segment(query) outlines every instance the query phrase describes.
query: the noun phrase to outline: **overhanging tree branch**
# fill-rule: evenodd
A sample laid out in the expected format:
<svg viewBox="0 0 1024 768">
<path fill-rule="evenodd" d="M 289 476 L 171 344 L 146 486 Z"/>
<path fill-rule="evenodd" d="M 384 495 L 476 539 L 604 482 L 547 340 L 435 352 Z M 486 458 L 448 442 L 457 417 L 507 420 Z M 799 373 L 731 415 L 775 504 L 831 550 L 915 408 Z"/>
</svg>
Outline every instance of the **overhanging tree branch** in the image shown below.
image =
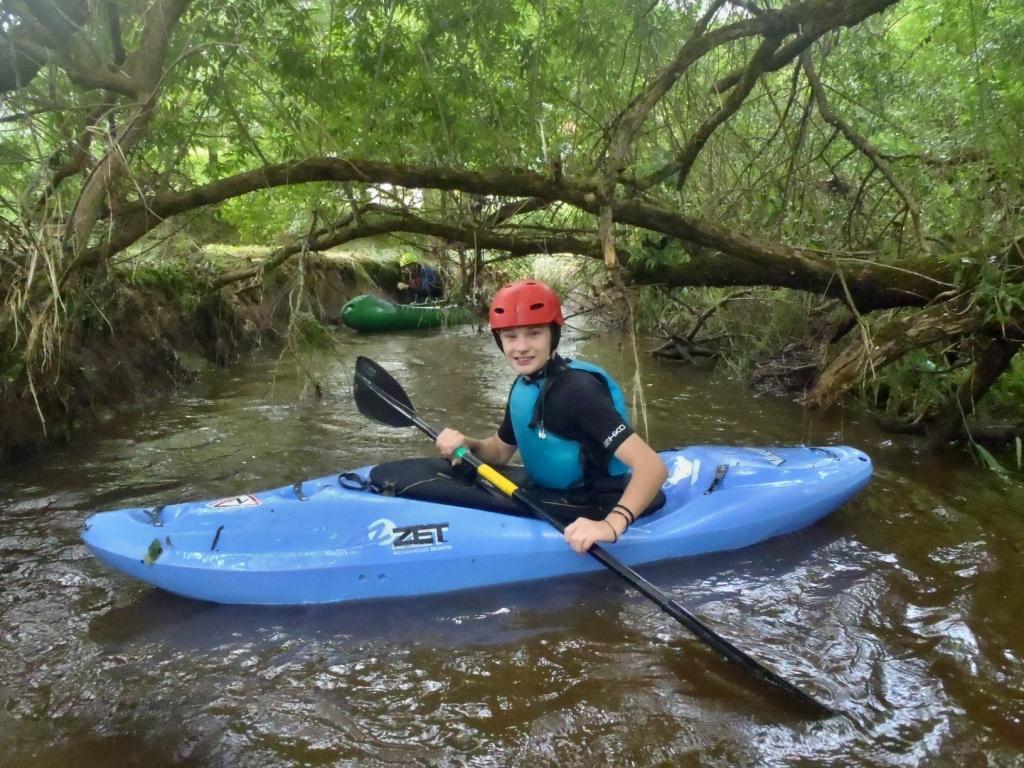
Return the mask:
<svg viewBox="0 0 1024 768">
<path fill-rule="evenodd" d="M 721 45 L 751 36 L 764 35 L 782 40 L 792 34 L 807 34 L 805 27 L 815 30 L 818 37 L 831 29 L 854 25 L 894 4 L 898 0 L 808 0 L 789 5 L 777 11 L 765 11 L 750 18 L 706 32 L 702 25 L 698 25 L 694 32 L 679 50 L 674 60 L 657 75 L 643 92 L 633 99 L 614 121 L 606 154 L 605 171 L 610 178 L 617 178 L 623 170 L 630 146 L 650 112 L 692 65 L 713 49 Z M 794 56 L 808 43 L 797 43 L 786 49 Z"/>
<path fill-rule="evenodd" d="M 819 113 L 825 121 L 840 131 L 852 145 L 856 147 L 884 176 L 892 188 L 904 202 L 911 217 L 919 246 L 923 253 L 928 253 L 930 249 L 923 231 L 919 207 L 907 189 L 898 179 L 890 166 L 881 156 L 871 143 L 861 136 L 847 123 L 832 111 L 823 87 L 809 55 L 803 54 L 802 63 L 817 104 Z"/>
<path fill-rule="evenodd" d="M 130 78 L 135 94 L 144 96 L 143 103 L 134 108 L 123 125 L 112 138 L 111 148 L 92 170 L 68 219 L 65 234 L 66 243 L 71 253 L 79 253 L 87 247 L 89 236 L 98 221 L 105 201 L 113 184 L 124 175 L 128 164 L 127 155 L 142 138 L 146 124 L 151 118 L 171 33 L 191 0 L 155 0 L 148 8 L 144 16 L 140 47 L 129 58 L 125 66 L 134 76 Z"/>
<path fill-rule="evenodd" d="M 766 68 L 779 43 L 779 38 L 769 36 L 765 38 L 751 59 L 737 86 L 728 96 L 718 111 L 706 118 L 680 153 L 678 158 L 675 162 L 651 175 L 639 184 L 640 189 L 646 189 L 678 173 L 676 188 L 681 188 L 699 154 L 717 127 L 727 121 L 741 106 Z"/>
<path fill-rule="evenodd" d="M 260 265 L 224 275 L 214 281 L 213 286 L 219 288 L 242 280 L 249 279 L 279 266 L 293 255 L 302 251 L 305 244 L 309 252 L 321 252 L 358 239 L 396 232 L 424 234 L 468 245 L 475 244 L 484 249 L 500 250 L 516 256 L 557 253 L 572 253 L 595 256 L 599 253 L 599 243 L 568 237 L 524 238 L 431 220 L 399 210 L 389 210 L 371 205 L 358 216 L 351 215 L 343 218 L 329 231 L 322 230 L 307 242 L 302 238 L 275 251 Z"/>
<path fill-rule="evenodd" d="M 83 253 L 77 269 L 99 262 L 122 250 L 170 216 L 259 190 L 292 184 L 325 181 L 388 184 L 409 188 L 458 190 L 475 194 L 534 198 L 550 202 L 561 201 L 597 216 L 601 209 L 594 181 L 564 176 L 557 184 L 547 176 L 524 170 L 494 170 L 482 172 L 316 156 L 294 163 L 269 166 L 222 179 L 184 192 L 163 193 L 116 209 L 110 215 L 115 228 L 109 242 Z M 883 307 L 923 305 L 949 287 L 934 264 L 922 264 L 919 271 L 904 267 L 897 271 L 861 260 L 844 261 L 809 250 L 760 241 L 709 222 L 700 222 L 654 205 L 626 199 L 611 204 L 614 221 L 666 234 L 742 261 L 762 277 L 775 276 L 767 285 L 790 285 L 841 297 L 843 293 L 833 278 L 841 262 L 851 290 L 863 312 Z M 657 268 L 668 276 L 674 267 L 667 265 Z"/>
<path fill-rule="evenodd" d="M 49 59 L 52 52 L 59 51 L 67 46 L 72 38 L 89 18 L 90 8 L 87 0 L 51 0 L 29 3 L 18 0 L 7 0 L 4 8 L 0 8 L 0 35 L 3 39 L 0 49 L 0 93 L 7 93 L 23 88 L 31 82 Z"/>
</svg>

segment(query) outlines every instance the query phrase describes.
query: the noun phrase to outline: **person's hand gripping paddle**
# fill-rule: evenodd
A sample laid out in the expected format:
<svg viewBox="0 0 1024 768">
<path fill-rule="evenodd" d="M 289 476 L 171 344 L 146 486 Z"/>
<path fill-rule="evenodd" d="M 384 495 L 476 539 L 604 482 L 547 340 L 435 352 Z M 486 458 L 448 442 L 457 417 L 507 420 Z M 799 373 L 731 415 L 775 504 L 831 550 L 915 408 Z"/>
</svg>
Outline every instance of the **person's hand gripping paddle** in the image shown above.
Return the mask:
<svg viewBox="0 0 1024 768">
<path fill-rule="evenodd" d="M 692 632 L 698 638 L 726 659 L 735 663 L 808 709 L 816 716 L 832 716 L 835 711 L 781 677 L 716 633 L 654 585 L 620 562 L 596 543 L 588 550 L 589 554 L 656 604 L 666 613 Z M 416 415 L 415 408 L 400 384 L 376 362 L 360 355 L 355 363 L 354 396 L 357 407 L 362 414 L 380 423 L 394 427 L 415 427 L 435 441 L 439 433 Z M 564 531 L 565 526 L 513 482 L 462 447 L 453 455 L 476 469 L 477 475 L 559 531 Z"/>
</svg>

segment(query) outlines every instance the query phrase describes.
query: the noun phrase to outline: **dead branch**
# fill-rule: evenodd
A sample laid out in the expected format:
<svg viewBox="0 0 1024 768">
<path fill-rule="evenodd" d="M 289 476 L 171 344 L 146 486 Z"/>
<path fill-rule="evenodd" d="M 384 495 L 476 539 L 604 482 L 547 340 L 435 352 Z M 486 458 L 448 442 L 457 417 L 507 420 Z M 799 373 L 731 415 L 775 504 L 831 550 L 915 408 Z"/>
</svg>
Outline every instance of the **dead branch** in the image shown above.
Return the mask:
<svg viewBox="0 0 1024 768">
<path fill-rule="evenodd" d="M 851 341 L 823 371 L 803 400 L 810 407 L 819 408 L 831 405 L 844 393 L 864 381 L 870 372 L 898 359 L 910 351 L 979 331 L 987 323 L 984 314 L 977 306 L 962 307 L 962 302 L 948 301 L 924 309 L 911 315 L 899 315 L 875 328 L 870 335 L 864 334 Z"/>
<path fill-rule="evenodd" d="M 751 291 L 738 291 L 709 306 L 698 310 L 678 299 L 674 299 L 673 303 L 690 313 L 694 319 L 692 327 L 683 335 L 667 328 L 663 322 L 660 327 L 667 340 L 662 346 L 652 351 L 653 356 L 665 358 L 688 360 L 694 357 L 718 357 L 720 352 L 708 346 L 708 342 L 715 338 L 720 338 L 722 334 L 697 340 L 697 337 L 708 321 L 717 311 L 730 302 L 749 296 Z"/>
</svg>

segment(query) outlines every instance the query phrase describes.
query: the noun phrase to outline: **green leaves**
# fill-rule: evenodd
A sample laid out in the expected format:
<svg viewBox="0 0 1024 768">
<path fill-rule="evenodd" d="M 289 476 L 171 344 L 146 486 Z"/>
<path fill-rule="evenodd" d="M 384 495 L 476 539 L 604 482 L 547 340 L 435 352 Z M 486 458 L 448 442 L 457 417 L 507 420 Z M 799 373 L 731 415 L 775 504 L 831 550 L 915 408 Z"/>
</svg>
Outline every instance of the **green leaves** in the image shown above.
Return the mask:
<svg viewBox="0 0 1024 768">
<path fill-rule="evenodd" d="M 977 265 L 977 280 L 973 289 L 973 298 L 985 311 L 987 319 L 1001 324 L 1014 322 L 1014 318 L 1019 319 L 1024 311 L 1024 284 L 1019 282 L 1020 276 L 1015 280 L 1008 279 L 1016 272 L 1020 272 L 1020 267 L 1009 271 L 1005 264 L 993 258 Z"/>
<path fill-rule="evenodd" d="M 982 465 L 983 467 L 1004 477 L 1008 475 L 1008 471 L 1004 465 L 987 449 L 979 443 L 972 441 L 970 445 L 972 450 Z"/>
</svg>

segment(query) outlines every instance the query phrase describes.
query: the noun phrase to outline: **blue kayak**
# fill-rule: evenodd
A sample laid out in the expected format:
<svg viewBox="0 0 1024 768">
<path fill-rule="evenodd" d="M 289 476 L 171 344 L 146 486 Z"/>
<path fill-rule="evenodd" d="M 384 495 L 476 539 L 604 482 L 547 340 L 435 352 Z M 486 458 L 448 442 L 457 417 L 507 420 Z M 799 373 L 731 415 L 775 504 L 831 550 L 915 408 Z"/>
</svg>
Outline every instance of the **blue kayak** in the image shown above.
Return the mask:
<svg viewBox="0 0 1024 768">
<path fill-rule="evenodd" d="M 596 571 L 603 567 L 593 559 L 574 554 L 551 525 L 531 517 L 519 517 L 481 509 L 379 494 L 353 483 L 344 475 L 324 477 L 264 492 L 212 500 L 98 513 L 87 519 L 82 538 L 95 555 L 111 568 L 180 596 L 223 603 L 281 605 L 315 604 L 430 594 Z M 608 551 L 629 565 L 744 547 L 806 527 L 845 503 L 868 483 L 873 469 L 868 455 L 850 447 L 792 447 L 767 449 L 711 446 L 696 446 L 661 452 L 669 471 L 663 507 L 641 518 Z M 353 473 L 366 481 L 371 467 Z"/>
</svg>

